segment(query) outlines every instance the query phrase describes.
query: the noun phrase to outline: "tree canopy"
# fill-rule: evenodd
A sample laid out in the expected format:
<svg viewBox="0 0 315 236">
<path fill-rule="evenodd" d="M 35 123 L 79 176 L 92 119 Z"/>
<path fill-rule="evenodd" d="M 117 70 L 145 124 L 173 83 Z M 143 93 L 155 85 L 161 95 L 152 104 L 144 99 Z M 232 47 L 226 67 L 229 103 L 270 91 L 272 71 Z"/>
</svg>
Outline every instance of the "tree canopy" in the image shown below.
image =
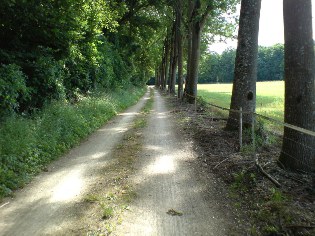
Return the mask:
<svg viewBox="0 0 315 236">
<path fill-rule="evenodd" d="M 75 101 L 78 94 L 85 93 L 98 89 L 112 89 L 129 84 L 144 84 L 154 69 L 155 61 L 160 50 L 159 37 L 164 31 L 162 11 L 165 5 L 158 1 L 147 0 L 139 1 L 72 0 L 42 0 L 38 1 L 14 0 L 4 0 L 0 9 L 0 65 L 0 97 L 1 113 L 22 112 L 30 112 L 34 109 L 42 107 L 46 102 L 57 99 L 66 99 L 70 101 Z"/>
</svg>

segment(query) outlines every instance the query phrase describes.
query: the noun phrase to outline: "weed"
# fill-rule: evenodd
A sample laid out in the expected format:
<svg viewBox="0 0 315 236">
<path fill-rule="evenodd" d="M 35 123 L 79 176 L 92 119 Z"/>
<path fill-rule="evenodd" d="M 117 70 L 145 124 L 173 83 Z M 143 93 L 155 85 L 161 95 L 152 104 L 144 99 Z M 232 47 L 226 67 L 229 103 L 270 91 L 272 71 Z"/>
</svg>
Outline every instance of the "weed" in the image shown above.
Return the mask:
<svg viewBox="0 0 315 236">
<path fill-rule="evenodd" d="M 265 226 L 263 230 L 268 234 L 271 235 L 275 234 L 279 232 L 279 230 L 276 226 L 270 225 L 272 226 Z"/>
<path fill-rule="evenodd" d="M 115 193 L 109 193 L 107 194 L 106 195 L 106 199 L 110 201 L 116 200 L 117 199 L 117 195 L 116 197 Z"/>
<path fill-rule="evenodd" d="M 272 194 L 271 197 L 271 201 L 277 202 L 280 203 L 286 201 L 287 199 L 282 193 L 280 190 L 273 188 L 270 189 L 270 190 Z"/>
<path fill-rule="evenodd" d="M 232 188 L 240 190 L 245 190 L 249 188 L 255 184 L 256 182 L 256 174 L 254 173 L 243 170 L 239 172 L 234 174 L 234 181 L 232 185 Z"/>
<path fill-rule="evenodd" d="M 114 209 L 111 207 L 109 207 L 104 204 L 101 205 L 102 209 L 102 219 L 106 220 L 112 218 L 114 215 Z"/>
<path fill-rule="evenodd" d="M 93 194 L 87 194 L 89 195 L 85 196 L 84 201 L 92 203 L 101 201 L 102 200 L 101 196 Z"/>
<path fill-rule="evenodd" d="M 147 123 L 146 119 L 137 119 L 134 124 L 134 128 L 139 129 L 137 128 L 142 128 L 146 127 Z"/>
<path fill-rule="evenodd" d="M 104 226 L 107 234 L 105 235 L 109 235 L 114 231 L 115 227 L 115 226 L 109 223 L 106 223 Z"/>
<path fill-rule="evenodd" d="M 132 190 L 127 190 L 129 191 L 125 191 L 122 197 L 123 201 L 129 204 L 130 203 L 137 197 L 137 193 L 136 192 Z"/>
</svg>

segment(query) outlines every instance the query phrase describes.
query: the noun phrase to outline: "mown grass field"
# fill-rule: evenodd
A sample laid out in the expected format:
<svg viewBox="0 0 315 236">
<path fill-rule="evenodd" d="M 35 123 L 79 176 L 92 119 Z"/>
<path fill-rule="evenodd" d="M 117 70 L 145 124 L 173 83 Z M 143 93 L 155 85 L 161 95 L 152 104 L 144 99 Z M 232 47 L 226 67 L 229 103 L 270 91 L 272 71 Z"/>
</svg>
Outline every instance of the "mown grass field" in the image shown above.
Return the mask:
<svg viewBox="0 0 315 236">
<path fill-rule="evenodd" d="M 271 82 L 257 82 L 257 103 L 256 112 L 263 115 L 276 119 L 283 122 L 284 110 L 284 81 L 273 81 Z M 198 84 L 198 96 L 202 97 L 205 101 L 222 107 L 229 108 L 232 91 L 232 84 Z"/>
</svg>

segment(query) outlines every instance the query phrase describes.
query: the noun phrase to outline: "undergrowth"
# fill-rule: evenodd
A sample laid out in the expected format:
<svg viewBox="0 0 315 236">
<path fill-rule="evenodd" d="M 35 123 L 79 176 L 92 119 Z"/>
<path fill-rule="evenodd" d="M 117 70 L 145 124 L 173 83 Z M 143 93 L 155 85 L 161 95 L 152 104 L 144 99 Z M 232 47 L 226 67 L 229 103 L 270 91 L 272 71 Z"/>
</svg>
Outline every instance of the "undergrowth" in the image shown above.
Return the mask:
<svg viewBox="0 0 315 236">
<path fill-rule="evenodd" d="M 82 140 L 102 125 L 116 114 L 136 102 L 145 92 L 144 88 L 132 88 L 116 91 L 109 94 L 100 94 L 87 97 L 81 97 L 77 103 L 73 104 L 66 102 L 55 102 L 48 105 L 42 110 L 33 115 L 32 117 L 12 116 L 0 123 L 0 199 L 11 194 L 13 190 L 22 187 L 37 173 L 44 169 L 49 162 L 57 158 Z"/>
</svg>

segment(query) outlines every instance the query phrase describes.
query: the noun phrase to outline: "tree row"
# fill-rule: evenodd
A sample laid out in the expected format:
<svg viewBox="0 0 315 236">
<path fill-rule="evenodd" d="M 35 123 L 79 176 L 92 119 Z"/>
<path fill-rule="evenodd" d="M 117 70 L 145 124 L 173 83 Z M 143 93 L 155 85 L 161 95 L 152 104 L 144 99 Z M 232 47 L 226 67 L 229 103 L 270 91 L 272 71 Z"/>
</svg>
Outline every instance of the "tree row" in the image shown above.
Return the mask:
<svg viewBox="0 0 315 236">
<path fill-rule="evenodd" d="M 236 53 L 236 49 L 229 48 L 224 51 L 220 54 L 213 52 L 208 53 L 201 57 L 199 73 L 198 83 L 232 83 L 234 78 L 235 59 Z M 269 47 L 259 46 L 258 51 L 257 81 L 272 81 L 283 80 L 284 68 L 284 45 L 279 44 Z"/>
<path fill-rule="evenodd" d="M 315 81 L 314 46 L 312 28 L 312 13 L 311 0 L 283 0 L 284 32 L 285 43 L 283 55 L 281 46 L 277 46 L 271 49 L 261 48 L 259 58 L 258 53 L 258 40 L 261 0 L 242 0 L 240 14 L 238 22 L 238 45 L 236 51 L 229 50 L 221 55 L 211 55 L 203 61 L 201 72 L 201 82 L 210 78 L 216 82 L 222 82 L 226 80 L 233 81 L 233 88 L 229 116 L 226 127 L 228 129 L 237 129 L 239 124 L 239 114 L 233 111 L 241 109 L 245 112 L 243 116 L 243 123 L 245 127 L 250 127 L 255 120 L 256 98 L 256 82 L 258 77 L 269 80 L 284 78 L 285 82 L 285 109 L 284 120 L 286 124 L 293 125 L 315 133 Z M 171 93 L 175 93 L 175 80 L 176 70 L 178 70 L 178 97 L 186 100 L 191 103 L 195 101 L 197 95 L 198 73 L 202 42 L 213 35 L 226 35 L 230 33 L 229 28 L 233 25 L 227 16 L 233 14 L 236 1 L 207 1 L 195 0 L 183 1 L 172 1 L 173 16 L 170 21 L 165 39 L 160 62 L 156 68 L 156 86 Z M 287 125 L 284 130 L 282 150 L 278 161 L 281 167 L 297 171 L 315 172 L 315 136 L 291 129 Z M 183 51 L 185 52 L 186 68 L 185 88 L 183 88 Z"/>
</svg>

